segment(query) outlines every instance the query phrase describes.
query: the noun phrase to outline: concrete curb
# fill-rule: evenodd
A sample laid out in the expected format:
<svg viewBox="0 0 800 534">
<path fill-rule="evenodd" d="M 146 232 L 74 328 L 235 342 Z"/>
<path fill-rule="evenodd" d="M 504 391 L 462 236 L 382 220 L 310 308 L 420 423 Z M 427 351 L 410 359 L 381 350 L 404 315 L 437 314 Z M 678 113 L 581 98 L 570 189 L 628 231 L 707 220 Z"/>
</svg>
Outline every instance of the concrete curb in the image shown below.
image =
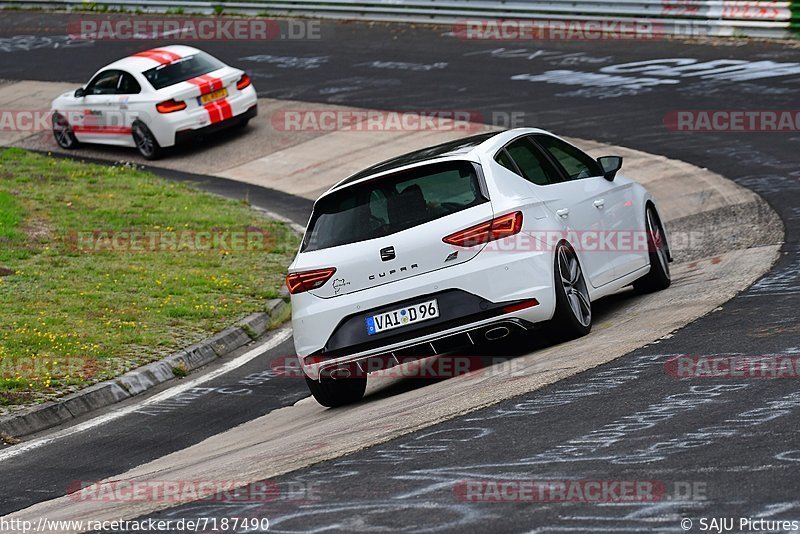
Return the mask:
<svg viewBox="0 0 800 534">
<path fill-rule="evenodd" d="M 158 385 L 176 378 L 172 368 L 180 368 L 190 372 L 228 355 L 267 332 L 272 320 L 280 315 L 288 305 L 288 290 L 281 290 L 281 298 L 269 300 L 266 304 L 264 312 L 256 312 L 239 321 L 232 326 L 204 340 L 176 352 L 162 359 L 130 371 L 114 379 L 98 383 L 54 401 L 32 407 L 20 413 L 0 418 L 0 432 L 16 437 L 32 434 L 70 421 L 94 410 L 108 406 L 142 393 Z"/>
</svg>

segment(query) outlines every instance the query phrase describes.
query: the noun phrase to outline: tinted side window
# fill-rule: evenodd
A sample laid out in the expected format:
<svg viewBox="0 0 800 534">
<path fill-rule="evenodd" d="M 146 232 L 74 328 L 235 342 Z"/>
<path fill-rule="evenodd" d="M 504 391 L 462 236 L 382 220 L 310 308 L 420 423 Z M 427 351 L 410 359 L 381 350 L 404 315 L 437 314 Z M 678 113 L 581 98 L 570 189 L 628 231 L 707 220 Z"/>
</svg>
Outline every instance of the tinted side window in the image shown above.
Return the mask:
<svg viewBox="0 0 800 534">
<path fill-rule="evenodd" d="M 502 166 L 515 173 L 515 174 L 519 174 L 518 170 L 508 154 L 505 149 L 501 149 L 501 151 L 497 153 L 494 159 L 498 163 Z"/>
<path fill-rule="evenodd" d="M 560 178 L 553 167 L 548 162 L 543 154 L 526 138 L 522 138 L 513 142 L 506 147 L 507 152 L 522 173 L 524 178 L 537 185 L 546 185 L 559 182 Z"/>
<path fill-rule="evenodd" d="M 575 147 L 556 138 L 544 135 L 538 135 L 534 137 L 561 165 L 572 180 L 585 178 L 602 175 L 603 173 L 598 163 L 591 157 Z"/>
<path fill-rule="evenodd" d="M 121 79 L 120 78 L 117 94 L 137 94 L 142 90 L 139 84 L 132 75 L 126 72 L 122 72 Z"/>
<path fill-rule="evenodd" d="M 114 70 L 108 70 L 100 73 L 91 81 L 86 90 L 86 94 L 93 95 L 99 95 L 116 94 L 117 89 L 121 72 Z"/>
</svg>

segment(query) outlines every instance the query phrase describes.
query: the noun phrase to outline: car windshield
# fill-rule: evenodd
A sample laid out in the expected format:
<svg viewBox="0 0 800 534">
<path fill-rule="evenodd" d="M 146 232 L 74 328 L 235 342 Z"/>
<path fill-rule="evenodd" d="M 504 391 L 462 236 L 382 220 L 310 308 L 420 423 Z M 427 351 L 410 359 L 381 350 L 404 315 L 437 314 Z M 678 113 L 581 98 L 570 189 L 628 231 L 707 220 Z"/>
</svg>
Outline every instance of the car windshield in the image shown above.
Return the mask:
<svg viewBox="0 0 800 534">
<path fill-rule="evenodd" d="M 225 64 L 213 57 L 203 52 L 197 52 L 199 53 L 179 59 L 170 63 L 158 66 L 148 70 L 143 73 L 145 77 L 156 90 L 158 90 L 214 71 L 224 67 Z"/>
<path fill-rule="evenodd" d="M 481 191 L 480 184 L 475 165 L 466 161 L 452 161 L 426 165 L 392 174 L 347 187 L 322 198 L 316 203 L 303 244 L 302 251 L 312 251 L 385 236 L 417 226 L 488 201 Z"/>
</svg>

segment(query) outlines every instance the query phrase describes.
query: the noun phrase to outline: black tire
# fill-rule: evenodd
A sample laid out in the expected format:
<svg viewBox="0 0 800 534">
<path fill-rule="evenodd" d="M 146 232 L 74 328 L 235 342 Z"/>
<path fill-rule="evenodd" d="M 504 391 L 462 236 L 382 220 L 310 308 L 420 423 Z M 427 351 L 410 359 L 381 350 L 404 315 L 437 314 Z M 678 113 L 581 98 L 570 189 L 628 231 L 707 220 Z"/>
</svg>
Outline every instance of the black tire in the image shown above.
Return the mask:
<svg viewBox="0 0 800 534">
<path fill-rule="evenodd" d="M 556 300 L 556 308 L 554 316 L 550 323 L 550 331 L 557 340 L 569 340 L 587 335 L 592 329 L 592 313 L 587 284 L 575 252 L 568 244 L 562 242 L 556 247 L 554 271 L 554 284 Z"/>
<path fill-rule="evenodd" d="M 319 404 L 326 407 L 338 407 L 357 402 L 362 399 L 366 388 L 367 381 L 367 377 L 355 377 L 343 378 L 336 380 L 327 380 L 323 382 L 311 379 L 305 375 L 306 382 L 310 391 Z"/>
<path fill-rule="evenodd" d="M 648 241 L 649 259 L 651 268 L 647 275 L 635 281 L 633 285 L 635 290 L 640 293 L 651 293 L 668 288 L 671 284 L 671 278 L 669 266 L 670 258 L 669 247 L 663 227 L 656 211 L 652 206 L 648 205 L 646 209 L 645 218 Z"/>
<path fill-rule="evenodd" d="M 142 156 L 148 160 L 155 160 L 161 158 L 164 152 L 160 146 L 152 133 L 146 125 L 142 122 L 137 120 L 132 126 L 132 136 L 137 149 Z"/>
<path fill-rule="evenodd" d="M 80 146 L 80 143 L 75 136 L 72 128 L 64 116 L 58 113 L 53 113 L 52 120 L 53 134 L 56 141 L 59 146 L 65 149 L 70 150 L 74 149 Z"/>
</svg>

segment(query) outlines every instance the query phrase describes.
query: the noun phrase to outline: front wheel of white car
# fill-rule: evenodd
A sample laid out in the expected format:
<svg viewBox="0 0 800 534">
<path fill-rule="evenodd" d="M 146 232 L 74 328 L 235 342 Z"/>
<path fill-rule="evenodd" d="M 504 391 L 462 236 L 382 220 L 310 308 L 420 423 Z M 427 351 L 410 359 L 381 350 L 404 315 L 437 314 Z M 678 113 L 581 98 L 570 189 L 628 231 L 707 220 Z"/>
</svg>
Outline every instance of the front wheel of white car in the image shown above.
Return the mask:
<svg viewBox="0 0 800 534">
<path fill-rule="evenodd" d="M 555 257 L 554 279 L 556 300 L 556 309 L 551 324 L 552 330 L 558 339 L 573 339 L 586 335 L 591 331 L 592 323 L 592 308 L 587 285 L 578 258 L 571 246 L 565 243 L 560 243 L 557 247 Z"/>
<path fill-rule="evenodd" d="M 636 292 L 645 293 L 655 292 L 668 288 L 671 284 L 671 276 L 669 267 L 670 255 L 666 235 L 654 208 L 648 205 L 646 212 L 646 226 L 649 254 L 649 259 L 651 268 L 648 274 L 633 283 Z"/>
<path fill-rule="evenodd" d="M 53 134 L 56 141 L 59 146 L 65 149 L 72 149 L 77 148 L 80 144 L 75 136 L 72 128 L 65 117 L 58 113 L 53 113 L 52 120 Z"/>
<path fill-rule="evenodd" d="M 152 133 L 146 125 L 140 121 L 136 121 L 132 126 L 132 134 L 134 142 L 138 151 L 145 159 L 152 160 L 158 159 L 163 154 L 163 150 L 160 146 Z"/>
<path fill-rule="evenodd" d="M 317 402 L 323 406 L 328 407 L 336 407 L 354 403 L 360 400 L 363 396 L 366 389 L 367 377 L 351 377 L 321 382 L 305 376 L 308 387 Z"/>
</svg>

